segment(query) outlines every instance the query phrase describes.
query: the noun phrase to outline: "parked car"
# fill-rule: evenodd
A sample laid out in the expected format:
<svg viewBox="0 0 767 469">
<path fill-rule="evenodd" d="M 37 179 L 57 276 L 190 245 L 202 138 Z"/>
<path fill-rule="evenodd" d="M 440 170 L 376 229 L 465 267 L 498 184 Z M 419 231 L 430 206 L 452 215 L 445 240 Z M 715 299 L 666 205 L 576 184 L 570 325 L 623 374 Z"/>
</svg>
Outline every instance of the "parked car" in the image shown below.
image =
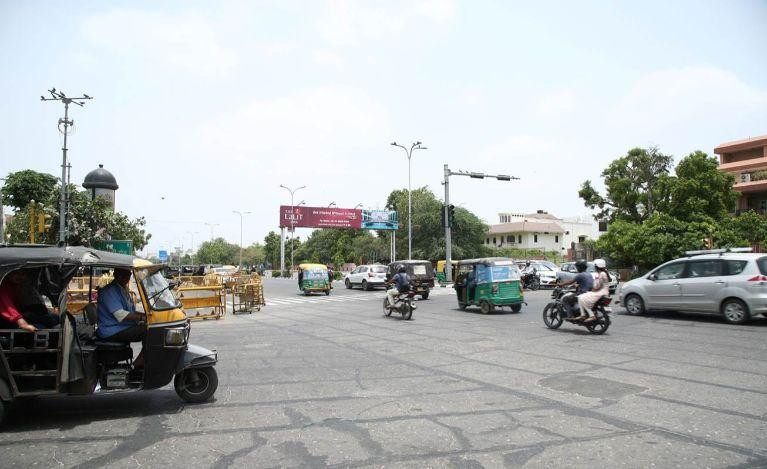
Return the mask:
<svg viewBox="0 0 767 469">
<path fill-rule="evenodd" d="M 541 286 L 555 286 L 557 279 L 557 265 L 547 261 L 532 261 L 530 266 L 536 269 L 536 273 L 539 275 L 540 281 Z"/>
<path fill-rule="evenodd" d="M 767 254 L 715 250 L 711 251 L 696 251 L 704 254 L 694 254 L 665 263 L 639 278 L 627 282 L 620 287 L 616 303 L 623 305 L 630 314 L 642 314 L 649 310 L 670 310 L 686 312 L 698 312 L 722 315 L 727 322 L 734 324 L 742 324 L 749 321 L 751 317 L 758 314 L 767 315 Z"/>
<path fill-rule="evenodd" d="M 560 271 L 569 275 L 559 275 L 558 278 L 566 279 L 577 273 L 577 270 L 575 266 L 575 262 L 566 262 L 561 264 Z M 608 270 L 611 280 L 609 287 L 609 291 L 611 295 L 615 294 L 620 281 L 620 274 L 616 271 Z M 596 269 L 593 262 L 588 262 L 586 271 L 592 274 L 596 279 Z"/>
<path fill-rule="evenodd" d="M 346 274 L 344 281 L 345 286 L 350 289 L 355 286 L 359 286 L 364 290 L 368 291 L 373 289 L 376 287 L 385 287 L 387 266 L 378 264 L 373 264 L 371 265 L 367 265 L 359 266 L 350 272 Z"/>
</svg>

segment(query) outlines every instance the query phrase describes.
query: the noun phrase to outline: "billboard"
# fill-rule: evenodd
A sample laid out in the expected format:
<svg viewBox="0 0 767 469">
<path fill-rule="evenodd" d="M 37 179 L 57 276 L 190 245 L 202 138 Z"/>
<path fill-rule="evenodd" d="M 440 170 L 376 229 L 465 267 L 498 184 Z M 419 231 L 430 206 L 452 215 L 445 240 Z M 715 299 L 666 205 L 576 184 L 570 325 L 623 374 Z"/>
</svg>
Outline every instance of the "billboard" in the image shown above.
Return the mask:
<svg viewBox="0 0 767 469">
<path fill-rule="evenodd" d="M 280 206 L 280 218 L 279 227 L 284 228 L 298 227 L 313 228 L 374 229 L 379 230 L 394 230 L 398 229 L 397 212 L 386 210 L 366 210 L 322 207 L 292 206 Z"/>
</svg>

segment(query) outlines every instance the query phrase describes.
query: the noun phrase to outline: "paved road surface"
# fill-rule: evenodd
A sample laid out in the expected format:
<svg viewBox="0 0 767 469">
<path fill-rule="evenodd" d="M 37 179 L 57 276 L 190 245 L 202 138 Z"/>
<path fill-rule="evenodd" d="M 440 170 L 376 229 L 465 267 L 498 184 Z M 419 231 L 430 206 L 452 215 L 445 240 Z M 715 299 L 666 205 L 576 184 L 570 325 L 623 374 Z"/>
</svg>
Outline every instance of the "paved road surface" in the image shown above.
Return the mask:
<svg viewBox="0 0 767 469">
<path fill-rule="evenodd" d="M 218 350 L 220 385 L 215 401 L 201 405 L 184 405 L 171 389 L 84 398 L 41 398 L 16 408 L 0 438 L 3 467 L 315 467 L 330 466 L 357 467 L 766 467 L 767 455 L 767 319 L 739 328 L 705 316 L 655 315 L 640 317 L 616 314 L 607 336 L 592 336 L 569 324 L 554 332 L 543 327 L 540 314 L 549 292 L 532 292 L 522 313 L 485 315 L 459 311 L 451 294 L 438 293 L 419 303 L 412 322 L 381 316 L 381 292 L 348 291 L 339 282 L 330 297 L 300 297 L 292 281 L 269 278 L 266 282 L 267 307 L 260 312 L 193 324 L 192 342 Z"/>
</svg>

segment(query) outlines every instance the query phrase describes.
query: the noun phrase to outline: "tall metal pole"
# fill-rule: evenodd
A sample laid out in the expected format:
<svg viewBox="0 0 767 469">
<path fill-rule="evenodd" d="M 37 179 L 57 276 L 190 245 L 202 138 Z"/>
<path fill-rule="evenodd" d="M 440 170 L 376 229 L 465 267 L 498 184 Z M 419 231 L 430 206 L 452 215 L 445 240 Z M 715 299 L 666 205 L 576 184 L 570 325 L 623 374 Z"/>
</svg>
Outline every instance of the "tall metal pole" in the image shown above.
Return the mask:
<svg viewBox="0 0 767 469">
<path fill-rule="evenodd" d="M 446 260 L 445 271 L 446 282 L 452 282 L 452 264 L 451 241 L 451 227 L 448 219 L 450 202 L 449 197 L 449 181 L 450 171 L 447 164 L 444 164 L 444 171 L 445 201 L 443 208 L 445 224 L 444 228 L 445 230 L 446 254 Z"/>
<path fill-rule="evenodd" d="M 306 186 L 302 186 L 292 189 L 284 185 L 280 185 L 280 187 L 286 189 L 290 193 L 291 199 L 290 229 L 291 233 L 291 263 L 290 268 L 292 273 L 294 258 L 293 256 L 294 252 L 294 228 L 295 230 L 294 221 L 294 193 L 301 189 L 306 188 Z M 284 258 L 283 256 L 282 265 L 284 271 Z"/>
<path fill-rule="evenodd" d="M 409 149 L 402 145 L 392 141 L 391 145 L 402 148 L 406 153 L 408 160 L 408 260 L 412 260 L 412 209 L 411 186 L 411 159 L 413 150 L 418 149 L 427 149 L 426 147 L 422 147 L 420 141 L 413 143 Z"/>
<path fill-rule="evenodd" d="M 5 237 L 5 221 L 4 210 L 2 200 L 2 188 L 6 179 L 7 178 L 0 178 L 0 181 L 4 181 L 0 185 L 0 244 L 4 244 L 6 242 Z"/>
<path fill-rule="evenodd" d="M 70 102 L 82 107 L 84 104 L 84 100 L 89 100 L 93 98 L 85 94 L 79 97 L 73 98 L 67 97 L 64 93 L 53 88 L 48 91 L 52 97 L 48 98 L 41 96 L 41 101 L 60 101 L 64 103 L 65 107 L 65 114 L 63 119 L 59 119 L 59 127 L 63 124 L 64 128 L 63 130 L 62 165 L 59 216 L 59 242 L 63 244 L 66 242 L 67 232 L 67 223 L 66 219 L 67 211 L 67 182 L 68 184 L 67 173 L 68 166 L 67 159 L 67 145 L 68 129 L 73 123 L 68 117 L 68 109 Z"/>
<path fill-rule="evenodd" d="M 233 210 L 233 213 L 239 214 L 240 218 L 240 246 L 239 261 L 239 265 L 240 271 L 242 268 L 243 243 L 243 216 L 252 213 L 250 212 L 243 212 L 235 210 Z"/>
<path fill-rule="evenodd" d="M 284 247 L 285 237 L 285 228 L 281 226 L 280 241 L 280 275 L 284 274 L 285 268 L 285 251 Z"/>
</svg>

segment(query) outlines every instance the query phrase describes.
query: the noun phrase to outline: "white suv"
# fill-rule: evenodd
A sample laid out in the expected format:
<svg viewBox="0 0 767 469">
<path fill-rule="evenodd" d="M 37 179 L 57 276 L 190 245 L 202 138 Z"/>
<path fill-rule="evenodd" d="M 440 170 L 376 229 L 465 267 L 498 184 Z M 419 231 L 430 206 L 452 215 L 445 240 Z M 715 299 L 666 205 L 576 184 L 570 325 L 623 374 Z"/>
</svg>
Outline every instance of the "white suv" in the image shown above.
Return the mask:
<svg viewBox="0 0 767 469">
<path fill-rule="evenodd" d="M 350 289 L 355 286 L 359 286 L 364 290 L 371 290 L 376 287 L 385 287 L 387 266 L 375 264 L 373 265 L 364 265 L 358 267 L 346 275 L 344 282 L 346 288 Z"/>
<path fill-rule="evenodd" d="M 739 324 L 747 322 L 755 314 L 767 315 L 767 254 L 728 252 L 723 250 L 717 253 L 697 255 L 693 253 L 687 257 L 671 261 L 652 270 L 646 275 L 623 284 L 619 290 L 617 303 L 622 304 L 630 314 L 641 314 L 648 310 L 669 310 L 721 314 L 728 323 Z"/>
</svg>

